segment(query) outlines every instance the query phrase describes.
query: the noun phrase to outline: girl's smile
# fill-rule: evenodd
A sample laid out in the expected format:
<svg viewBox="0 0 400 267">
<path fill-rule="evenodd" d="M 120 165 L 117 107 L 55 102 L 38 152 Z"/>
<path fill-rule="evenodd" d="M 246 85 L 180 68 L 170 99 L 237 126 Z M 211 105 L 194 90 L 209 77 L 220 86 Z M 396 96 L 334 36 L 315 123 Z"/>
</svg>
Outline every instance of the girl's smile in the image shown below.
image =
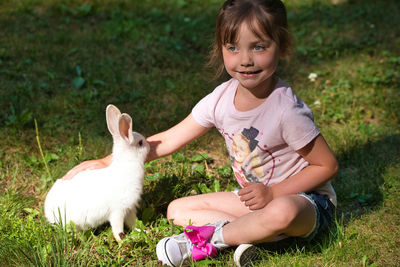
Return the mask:
<svg viewBox="0 0 400 267">
<path fill-rule="evenodd" d="M 238 73 L 244 78 L 242 79 L 248 79 L 256 77 L 254 76 L 256 75 L 262 72 L 260 71 L 262 70 L 257 70 L 259 71 L 242 71 Z"/>
</svg>

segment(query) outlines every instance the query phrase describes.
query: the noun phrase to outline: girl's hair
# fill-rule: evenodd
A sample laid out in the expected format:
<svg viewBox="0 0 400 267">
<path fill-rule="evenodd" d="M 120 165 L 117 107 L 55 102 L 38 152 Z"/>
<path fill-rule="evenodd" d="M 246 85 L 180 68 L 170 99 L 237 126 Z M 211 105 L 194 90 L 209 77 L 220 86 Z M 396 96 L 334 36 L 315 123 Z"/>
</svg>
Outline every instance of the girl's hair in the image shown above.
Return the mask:
<svg viewBox="0 0 400 267">
<path fill-rule="evenodd" d="M 210 66 L 217 66 L 216 78 L 222 74 L 224 67 L 222 57 L 222 46 L 228 43 L 233 43 L 237 40 L 239 28 L 242 22 L 246 22 L 254 34 L 260 38 L 267 36 L 275 42 L 279 48 L 282 56 L 287 56 L 291 53 L 292 42 L 288 29 L 286 9 L 283 3 L 279 0 L 227 0 L 221 8 L 218 15 L 216 24 L 215 39 L 208 64 Z"/>
</svg>

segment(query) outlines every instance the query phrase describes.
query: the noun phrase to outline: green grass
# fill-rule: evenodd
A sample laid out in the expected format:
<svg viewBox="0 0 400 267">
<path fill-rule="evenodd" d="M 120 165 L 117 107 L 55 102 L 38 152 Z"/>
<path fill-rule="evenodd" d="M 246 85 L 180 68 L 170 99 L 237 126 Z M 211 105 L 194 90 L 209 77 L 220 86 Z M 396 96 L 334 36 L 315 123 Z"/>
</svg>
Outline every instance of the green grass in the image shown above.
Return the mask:
<svg viewBox="0 0 400 267">
<path fill-rule="evenodd" d="M 168 203 L 175 198 L 198 193 L 229 190 L 236 187 L 222 139 L 215 130 L 171 156 L 146 164 L 147 176 L 138 221 L 141 232 L 131 231 L 120 245 L 115 242 L 109 226 L 81 233 L 50 226 L 44 219 L 43 202 L 47 191 L 56 179 L 82 160 L 98 158 L 110 153 L 111 139 L 106 129 L 104 109 L 110 102 L 133 116 L 134 129 L 148 136 L 170 127 L 185 117 L 197 101 L 223 80 L 212 81 L 213 71 L 204 67 L 212 40 L 215 16 L 222 1 L 149 0 L 145 1 L 104 0 L 90 1 L 23 0 L 19 1 L 5 0 L 0 3 L 0 169 L 0 262 L 1 266 L 28 265 L 38 266 L 103 265 L 157 265 L 155 246 L 161 237 L 182 231 L 167 222 L 165 215 Z M 340 170 L 334 181 L 339 200 L 336 227 L 317 244 L 308 244 L 279 253 L 266 254 L 263 266 L 399 266 L 400 232 L 398 225 L 400 218 L 400 126 L 400 71 L 400 3 L 396 0 L 374 1 L 349 0 L 335 6 L 328 0 L 287 0 L 289 20 L 296 45 L 290 64 L 279 68 L 279 74 L 314 111 L 315 120 L 339 160 Z M 233 266 L 233 250 L 228 249 L 214 259 L 201 262 L 195 265 Z M 308 80 L 309 72 L 319 75 L 314 83 Z"/>
</svg>

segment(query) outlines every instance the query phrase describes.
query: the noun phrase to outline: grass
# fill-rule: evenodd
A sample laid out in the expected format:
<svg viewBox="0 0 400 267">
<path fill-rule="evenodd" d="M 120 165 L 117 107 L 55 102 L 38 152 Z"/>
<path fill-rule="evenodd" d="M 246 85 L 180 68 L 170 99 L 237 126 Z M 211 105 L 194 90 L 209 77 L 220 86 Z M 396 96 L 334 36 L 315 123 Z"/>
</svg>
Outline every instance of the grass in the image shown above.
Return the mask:
<svg viewBox="0 0 400 267">
<path fill-rule="evenodd" d="M 133 116 L 135 130 L 148 136 L 170 127 L 185 117 L 197 101 L 223 80 L 211 81 L 212 71 L 204 67 L 212 40 L 215 16 L 222 1 L 149 0 L 140 2 L 119 0 L 105 1 L 5 0 L 0 3 L 0 193 L 0 262 L 2 266 L 139 265 L 156 266 L 155 245 L 163 236 L 182 231 L 167 222 L 165 215 L 168 203 L 175 198 L 192 194 L 228 190 L 236 187 L 222 140 L 214 130 L 173 155 L 147 164 L 147 176 L 138 221 L 141 232 L 131 231 L 121 245 L 114 242 L 109 225 L 81 233 L 51 226 L 44 220 L 43 203 L 46 192 L 56 179 L 82 160 L 98 158 L 110 153 L 111 141 L 105 125 L 104 111 L 107 104 L 112 103 Z M 317 244 L 308 244 L 277 253 L 266 254 L 263 265 L 282 266 L 398 266 L 400 262 L 399 204 L 400 200 L 400 129 L 399 125 L 400 51 L 400 6 L 398 1 L 349 0 L 336 5 L 327 0 L 287 0 L 289 20 L 296 45 L 290 64 L 279 68 L 279 74 L 313 110 L 316 122 L 338 158 L 341 168 L 334 182 L 339 201 L 336 226 Z M 201 262 L 195 265 L 233 266 L 233 250 L 227 250 L 214 259 Z M 310 72 L 319 75 L 313 83 L 308 78 Z"/>
</svg>

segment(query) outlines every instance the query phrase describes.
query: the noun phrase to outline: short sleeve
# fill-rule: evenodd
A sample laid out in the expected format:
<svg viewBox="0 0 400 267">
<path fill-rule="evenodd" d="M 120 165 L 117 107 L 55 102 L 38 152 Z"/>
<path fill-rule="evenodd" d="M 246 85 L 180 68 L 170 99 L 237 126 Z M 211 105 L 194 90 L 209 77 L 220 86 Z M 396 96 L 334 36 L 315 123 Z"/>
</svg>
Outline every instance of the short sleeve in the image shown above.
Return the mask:
<svg viewBox="0 0 400 267">
<path fill-rule="evenodd" d="M 229 88 L 236 88 L 235 86 L 234 79 L 232 79 L 223 83 L 214 89 L 214 91 L 209 94 L 199 101 L 192 110 L 192 115 L 196 122 L 200 124 L 201 126 L 209 128 L 214 127 L 216 123 L 215 113 L 218 103 Z"/>
<path fill-rule="evenodd" d="M 196 122 L 200 124 L 201 126 L 205 127 L 210 128 L 214 126 L 214 121 L 213 117 L 214 117 L 212 113 L 214 109 L 213 106 L 214 106 L 212 102 L 213 98 L 211 93 L 199 101 L 192 110 L 192 115 Z"/>
<path fill-rule="evenodd" d="M 296 151 L 302 148 L 308 144 L 316 137 L 321 133 L 314 123 L 313 119 L 313 115 L 311 109 L 299 99 L 296 96 L 296 101 L 291 105 L 286 108 L 283 112 L 281 120 L 282 134 L 283 139 L 292 149 Z"/>
</svg>

